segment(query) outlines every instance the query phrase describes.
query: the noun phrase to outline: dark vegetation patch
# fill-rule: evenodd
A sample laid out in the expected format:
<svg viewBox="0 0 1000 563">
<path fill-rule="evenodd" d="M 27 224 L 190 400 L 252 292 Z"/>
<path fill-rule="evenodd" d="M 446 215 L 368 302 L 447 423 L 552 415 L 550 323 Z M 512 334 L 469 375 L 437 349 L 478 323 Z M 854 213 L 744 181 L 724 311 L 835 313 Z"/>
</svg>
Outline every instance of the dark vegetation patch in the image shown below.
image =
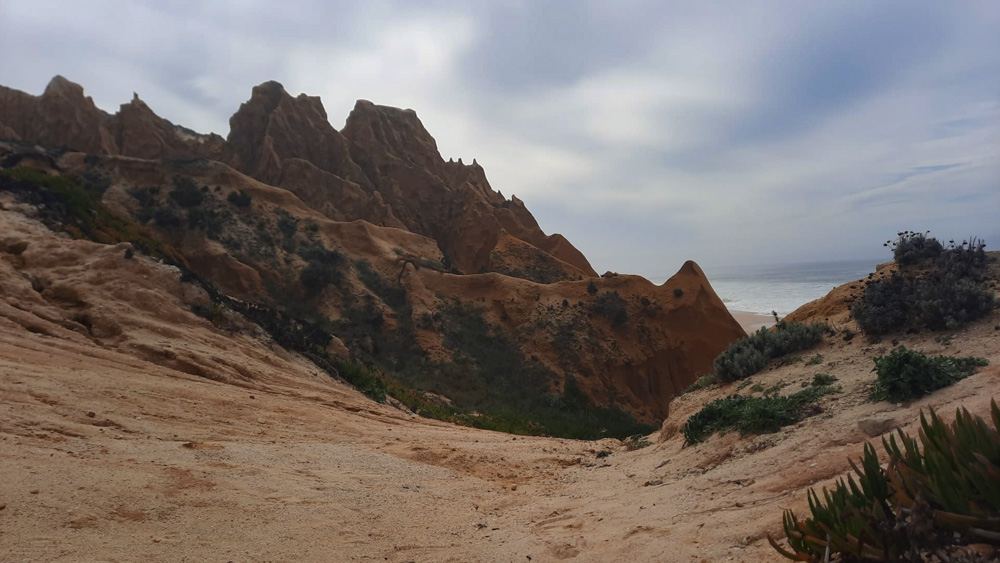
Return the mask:
<svg viewBox="0 0 1000 563">
<path fill-rule="evenodd" d="M 824 360 L 824 356 L 821 354 L 816 354 L 812 356 L 807 360 L 805 365 L 810 366 L 822 364 Z"/>
<path fill-rule="evenodd" d="M 275 208 L 275 213 L 278 217 L 277 225 L 278 229 L 283 235 L 287 239 L 293 238 L 297 232 L 299 219 L 291 215 L 286 210 L 279 208 Z"/>
<path fill-rule="evenodd" d="M 64 176 L 51 176 L 35 169 L 17 167 L 0 170 L 0 191 L 12 192 L 20 201 L 37 206 L 39 219 L 53 230 L 65 231 L 75 238 L 85 239 L 105 244 L 132 243 L 139 251 L 178 266 L 187 265 L 182 255 L 150 232 L 128 219 L 113 213 L 100 202 L 101 189 L 88 188 L 73 178 Z"/>
<path fill-rule="evenodd" d="M 898 270 L 885 278 L 867 280 L 862 295 L 851 307 L 850 314 L 865 334 L 876 336 L 903 330 L 948 330 L 957 328 L 988 315 L 997 305 L 995 294 L 987 286 L 988 257 L 985 251 L 985 243 L 975 237 L 957 244 L 950 240 L 947 246 L 923 233 L 903 231 L 896 240 L 885 243 L 892 248 Z"/>
<path fill-rule="evenodd" d="M 403 307 L 406 303 L 406 291 L 394 280 L 387 281 L 376 272 L 371 266 L 370 262 L 362 259 L 354 262 L 355 268 L 362 283 L 392 309 L 397 310 Z"/>
<path fill-rule="evenodd" d="M 173 178 L 174 188 L 168 195 L 168 197 L 182 207 L 187 208 L 194 207 L 201 204 L 205 197 L 201 187 L 198 186 L 191 178 L 184 176 L 176 176 Z"/>
<path fill-rule="evenodd" d="M 543 284 L 548 284 L 571 279 L 558 260 L 542 250 L 532 248 L 521 257 L 519 266 L 509 266 L 501 260 L 497 260 L 498 265 L 493 268 L 497 273 L 528 280 Z"/>
<path fill-rule="evenodd" d="M 599 407 L 591 403 L 572 376 L 568 376 L 562 393 L 552 393 L 550 389 L 555 374 L 537 360 L 524 357 L 519 348 L 484 319 L 482 309 L 456 300 L 444 302 L 438 311 L 419 320 L 420 327 L 442 332 L 446 347 L 453 355 L 449 362 L 431 361 L 416 344 L 411 310 L 403 305 L 396 310 L 396 331 L 378 330 L 385 322 L 374 299 L 362 299 L 345 309 L 344 318 L 335 324 L 337 334 L 345 339 L 354 354 L 384 373 L 389 393 L 419 414 L 475 427 L 519 434 L 537 434 L 580 439 L 607 437 L 620 438 L 653 431 L 653 427 L 636 422 L 628 413 L 616 407 Z M 426 400 L 425 392 L 441 393 L 453 401 L 452 406 Z"/>
<path fill-rule="evenodd" d="M 824 373 L 819 373 L 814 375 L 810 385 L 815 386 L 831 385 L 839 379 L 830 374 Z"/>
<path fill-rule="evenodd" d="M 714 360 L 715 375 L 723 382 L 730 382 L 748 377 L 764 369 L 771 359 L 781 357 L 793 352 L 809 348 L 820 343 L 824 334 L 830 330 L 829 326 L 822 323 L 807 324 L 781 320 L 772 331 L 764 327 L 745 338 L 736 341 Z M 800 361 L 802 356 L 794 356 L 793 361 Z"/>
<path fill-rule="evenodd" d="M 625 325 L 628 319 L 627 305 L 625 299 L 620 296 L 617 291 L 603 292 L 595 298 L 594 302 L 590 306 L 590 311 L 607 319 L 616 327 L 620 327 Z"/>
<path fill-rule="evenodd" d="M 158 226 L 165 229 L 177 228 L 183 225 L 182 216 L 176 212 L 173 208 L 167 207 L 160 207 L 152 210 L 152 217 L 156 224 Z"/>
<path fill-rule="evenodd" d="M 767 394 L 762 397 L 738 395 L 732 395 L 710 402 L 686 421 L 682 429 L 686 445 L 690 445 L 700 443 L 716 432 L 724 433 L 735 430 L 744 435 L 776 432 L 785 426 L 790 425 L 819 412 L 819 408 L 815 403 L 823 396 L 837 391 L 828 385 L 818 385 L 809 387 L 796 393 L 786 396 Z"/>
<path fill-rule="evenodd" d="M 307 263 L 299 275 L 299 280 L 309 297 L 319 295 L 324 289 L 330 285 L 340 286 L 344 280 L 344 267 L 346 260 L 340 252 L 317 245 L 304 245 L 298 251 L 299 256 L 303 258 Z"/>
<path fill-rule="evenodd" d="M 228 216 L 225 212 L 213 209 L 206 209 L 199 207 L 195 207 L 187 210 L 187 218 L 188 228 L 193 230 L 197 229 L 205 232 L 208 237 L 214 240 L 218 240 L 222 232 Z"/>
<path fill-rule="evenodd" d="M 987 360 L 976 357 L 959 357 L 939 356 L 930 357 L 922 353 L 901 346 L 885 356 L 876 357 L 874 371 L 878 374 L 870 394 L 870 401 L 908 401 L 922 397 L 942 388 L 950 385 L 973 374 L 976 368 L 987 365 Z"/>
<path fill-rule="evenodd" d="M 230 192 L 226 199 L 228 201 L 238 208 L 246 208 L 250 207 L 252 200 L 252 196 L 241 190 L 238 191 Z"/>
</svg>

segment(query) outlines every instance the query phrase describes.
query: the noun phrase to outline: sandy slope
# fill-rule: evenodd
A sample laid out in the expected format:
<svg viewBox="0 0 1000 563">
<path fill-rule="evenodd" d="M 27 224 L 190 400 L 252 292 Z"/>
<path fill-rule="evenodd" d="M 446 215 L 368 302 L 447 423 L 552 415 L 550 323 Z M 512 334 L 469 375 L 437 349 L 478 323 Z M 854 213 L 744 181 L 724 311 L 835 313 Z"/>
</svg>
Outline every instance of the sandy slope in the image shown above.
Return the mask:
<svg viewBox="0 0 1000 563">
<path fill-rule="evenodd" d="M 757 437 L 717 436 L 698 446 L 684 448 L 676 427 L 705 402 L 736 388 L 700 390 L 674 401 L 662 435 L 651 436 L 652 446 L 629 452 L 617 441 L 588 442 L 518 437 L 445 425 L 372 402 L 272 344 L 252 327 L 230 334 L 187 312 L 188 303 L 200 299 L 175 281 L 176 272 L 141 257 L 122 263 L 121 249 L 59 238 L 8 210 L 0 213 L 0 485 L 0 560 L 211 561 L 291 560 L 340 561 L 609 561 L 775 561 L 762 534 L 779 530 L 781 508 L 805 506 L 804 488 L 840 475 L 868 438 L 857 429 L 857 420 L 881 414 L 911 426 L 920 407 L 931 405 L 950 411 L 959 403 L 983 414 L 1000 378 L 1000 318 L 996 315 L 945 343 L 931 335 L 912 336 L 906 344 L 933 352 L 985 355 L 994 364 L 961 383 L 907 407 L 864 402 L 872 356 L 890 350 L 892 343 L 828 341 L 816 351 L 825 357 L 820 365 L 793 364 L 753 378 L 767 386 L 783 381 L 793 390 L 821 370 L 839 377 L 844 391 L 825 402 L 823 413 L 779 433 Z M 85 313 L 95 320 L 110 314 L 122 331 L 97 334 L 73 323 Z M 63 278 L 74 280 L 75 297 L 51 289 Z M 33 276 L 48 287 L 39 294 L 24 276 Z M 17 253 L 16 236 L 30 237 L 31 245 Z"/>
</svg>

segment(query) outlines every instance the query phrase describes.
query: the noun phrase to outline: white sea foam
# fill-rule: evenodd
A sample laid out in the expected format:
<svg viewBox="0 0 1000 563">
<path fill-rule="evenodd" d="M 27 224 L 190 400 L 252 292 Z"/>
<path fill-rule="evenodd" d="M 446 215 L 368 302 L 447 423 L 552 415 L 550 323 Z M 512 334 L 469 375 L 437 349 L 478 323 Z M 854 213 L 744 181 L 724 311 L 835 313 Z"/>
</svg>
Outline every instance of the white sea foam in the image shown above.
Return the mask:
<svg viewBox="0 0 1000 563">
<path fill-rule="evenodd" d="M 769 314 L 774 310 L 780 315 L 786 315 L 806 303 L 824 296 L 833 288 L 844 283 L 864 278 L 869 273 L 874 271 L 877 260 L 857 260 L 853 261 L 755 266 L 737 269 L 705 269 L 706 274 L 716 292 L 730 310 Z"/>
</svg>

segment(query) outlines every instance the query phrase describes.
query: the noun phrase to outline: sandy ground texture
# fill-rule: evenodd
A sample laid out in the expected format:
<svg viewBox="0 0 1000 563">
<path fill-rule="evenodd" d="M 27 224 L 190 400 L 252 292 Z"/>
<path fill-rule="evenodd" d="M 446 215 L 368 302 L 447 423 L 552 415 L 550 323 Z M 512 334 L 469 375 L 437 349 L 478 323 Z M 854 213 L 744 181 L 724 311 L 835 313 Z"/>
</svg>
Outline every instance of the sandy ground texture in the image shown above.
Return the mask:
<svg viewBox="0 0 1000 563">
<path fill-rule="evenodd" d="M 740 311 L 730 311 L 733 317 L 748 334 L 753 332 L 763 327 L 772 327 L 775 323 L 774 318 L 770 315 L 765 315 L 757 313 Z"/>
<path fill-rule="evenodd" d="M 7 561 L 644 561 L 775 561 L 764 534 L 779 532 L 782 508 L 805 509 L 807 487 L 832 483 L 871 438 L 858 425 L 913 429 L 919 409 L 933 405 L 948 415 L 959 405 L 984 414 L 1000 380 L 1000 315 L 956 333 L 908 336 L 904 344 L 935 353 L 985 355 L 993 364 L 960 383 L 909 405 L 865 402 L 873 356 L 887 352 L 894 344 L 832 338 L 797 362 L 753 377 L 752 382 L 796 390 L 821 371 L 838 377 L 842 392 L 824 399 L 821 413 L 781 432 L 760 436 L 716 435 L 698 446 L 684 447 L 678 428 L 705 402 L 736 391 L 736 386 L 703 389 L 675 399 L 663 428 L 632 452 L 616 439 L 588 442 L 508 435 L 446 425 L 373 402 L 276 345 L 252 325 L 222 330 L 187 312 L 202 296 L 179 282 L 177 272 L 141 256 L 125 261 L 122 249 L 59 238 L 17 214 L 0 210 L 0 515 L 0 560 Z"/>
</svg>

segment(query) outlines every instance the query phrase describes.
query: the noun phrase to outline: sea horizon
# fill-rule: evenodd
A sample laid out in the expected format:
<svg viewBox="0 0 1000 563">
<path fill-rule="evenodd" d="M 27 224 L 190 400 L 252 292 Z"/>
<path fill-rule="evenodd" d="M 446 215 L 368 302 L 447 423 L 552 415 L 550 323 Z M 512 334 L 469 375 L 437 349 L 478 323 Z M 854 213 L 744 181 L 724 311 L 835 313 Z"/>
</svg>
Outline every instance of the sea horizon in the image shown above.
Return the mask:
<svg viewBox="0 0 1000 563">
<path fill-rule="evenodd" d="M 729 310 L 766 315 L 776 312 L 780 316 L 785 316 L 803 305 L 826 295 L 834 288 L 845 283 L 865 278 L 869 273 L 874 272 L 878 264 L 890 261 L 892 257 L 841 260 L 760 264 L 746 266 L 712 267 L 703 268 L 714 290 Z"/>
</svg>

